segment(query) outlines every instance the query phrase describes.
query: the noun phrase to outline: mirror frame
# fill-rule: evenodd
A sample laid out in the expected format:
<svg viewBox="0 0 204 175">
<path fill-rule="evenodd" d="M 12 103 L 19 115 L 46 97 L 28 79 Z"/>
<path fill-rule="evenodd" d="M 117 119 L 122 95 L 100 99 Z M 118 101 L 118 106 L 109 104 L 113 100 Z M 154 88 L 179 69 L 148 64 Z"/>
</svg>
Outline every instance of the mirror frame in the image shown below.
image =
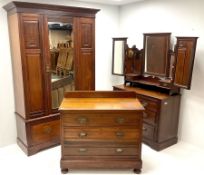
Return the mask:
<svg viewBox="0 0 204 175">
<path fill-rule="evenodd" d="M 113 43 L 112 58 L 112 74 L 114 75 L 118 75 L 123 76 L 124 74 L 124 66 L 125 56 L 125 52 L 127 44 L 127 37 L 121 37 L 119 38 L 111 38 L 113 39 Z M 116 58 L 117 60 L 119 56 L 120 57 L 119 63 L 121 64 L 119 65 L 121 68 L 122 69 L 121 72 L 115 72 L 116 62 Z M 115 47 L 117 46 L 116 43 L 118 42 L 122 42 L 121 49 L 122 49 L 124 50 L 121 50 L 121 54 L 119 55 L 118 56 L 117 50 L 119 50 Z"/>
<path fill-rule="evenodd" d="M 153 76 L 164 77 L 168 77 L 169 75 L 169 68 L 170 60 L 169 56 L 170 44 L 170 39 L 171 33 L 144 33 L 144 39 L 143 43 L 144 43 L 143 49 L 144 47 L 143 62 L 144 62 L 143 67 L 143 73 L 147 75 Z M 154 47 L 160 48 L 161 50 L 161 52 L 158 52 L 158 50 L 156 50 L 155 55 L 157 55 L 158 53 L 162 56 L 161 57 L 163 56 L 163 62 L 164 60 L 163 68 L 160 68 L 165 70 L 162 72 L 157 72 L 159 71 L 152 72 L 147 70 L 146 67 L 148 63 L 147 58 L 147 43 L 148 45 L 147 38 L 149 37 L 154 37 L 159 41 L 159 38 L 163 40 L 163 42 L 159 43 L 161 42 L 157 42 Z M 154 52 L 150 51 L 151 54 L 149 55 L 153 55 L 153 58 L 155 58 L 153 53 Z M 153 61 L 158 63 L 158 60 L 154 59 L 156 60 Z M 154 66 L 152 65 L 157 66 L 156 64 L 152 64 L 150 65 Z"/>
</svg>

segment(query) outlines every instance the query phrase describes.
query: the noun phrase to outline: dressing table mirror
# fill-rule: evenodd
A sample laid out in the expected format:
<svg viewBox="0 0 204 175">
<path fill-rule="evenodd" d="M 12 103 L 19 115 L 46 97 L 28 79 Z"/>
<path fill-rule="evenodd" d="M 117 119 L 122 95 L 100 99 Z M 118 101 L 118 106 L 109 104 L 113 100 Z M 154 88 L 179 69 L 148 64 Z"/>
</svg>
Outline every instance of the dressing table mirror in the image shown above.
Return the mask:
<svg viewBox="0 0 204 175">
<path fill-rule="evenodd" d="M 125 54 L 125 50 L 127 42 L 127 38 L 113 38 L 113 44 L 112 61 L 112 74 L 117 75 L 124 75 L 124 64 Z"/>
<path fill-rule="evenodd" d="M 170 47 L 171 33 L 144 33 L 144 42 L 143 49 L 140 50 L 136 48 L 126 48 L 125 63 L 124 62 L 125 78 L 125 86 L 128 82 L 132 86 L 144 85 L 145 86 L 156 89 L 160 91 L 164 91 L 169 94 L 178 94 L 180 89 L 181 88 L 190 89 L 193 67 L 197 37 L 176 37 L 177 41 L 173 51 Z M 129 55 L 129 50 L 131 50 L 134 56 L 131 59 Z M 130 63 L 132 66 L 131 70 L 129 67 Z"/>
<path fill-rule="evenodd" d="M 162 77 L 168 77 L 169 71 L 169 54 L 168 56 L 170 41 L 170 33 L 161 33 L 157 34 L 144 34 L 144 74 Z"/>
</svg>

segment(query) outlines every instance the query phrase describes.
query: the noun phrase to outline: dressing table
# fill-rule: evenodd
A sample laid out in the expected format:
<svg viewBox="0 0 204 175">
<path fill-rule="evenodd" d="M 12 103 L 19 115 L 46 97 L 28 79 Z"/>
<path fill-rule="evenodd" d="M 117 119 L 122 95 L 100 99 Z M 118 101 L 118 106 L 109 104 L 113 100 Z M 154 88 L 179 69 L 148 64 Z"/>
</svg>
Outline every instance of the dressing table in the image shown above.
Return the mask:
<svg viewBox="0 0 204 175">
<path fill-rule="evenodd" d="M 168 147 L 176 143 L 178 139 L 177 134 L 178 134 L 179 112 L 181 96 L 180 91 L 181 88 L 190 89 L 191 85 L 191 80 L 196 49 L 197 37 L 176 37 L 176 44 L 172 50 L 171 45 L 171 33 L 144 33 L 143 49 L 140 50 L 135 47 L 129 48 L 126 43 L 128 38 L 121 38 L 121 40 L 113 40 L 115 45 L 115 41 L 123 43 L 124 49 L 124 54 L 119 57 L 113 57 L 113 64 L 118 59 L 121 59 L 123 64 L 118 72 L 124 76 L 124 85 L 117 85 L 113 86 L 113 90 L 132 91 L 136 92 L 138 98 L 143 105 L 145 109 L 143 113 L 143 142 L 150 146 L 152 148 L 158 151 Z M 113 75 L 115 70 L 118 65 L 114 64 L 113 65 Z M 117 52 L 117 48 L 113 48 L 113 52 Z"/>
</svg>

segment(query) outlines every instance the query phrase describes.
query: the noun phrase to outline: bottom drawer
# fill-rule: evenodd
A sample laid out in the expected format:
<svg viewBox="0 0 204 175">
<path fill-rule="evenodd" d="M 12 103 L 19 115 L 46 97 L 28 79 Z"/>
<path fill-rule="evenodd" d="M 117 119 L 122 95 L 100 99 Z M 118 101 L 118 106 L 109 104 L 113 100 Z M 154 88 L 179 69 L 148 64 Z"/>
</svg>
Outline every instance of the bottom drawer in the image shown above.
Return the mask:
<svg viewBox="0 0 204 175">
<path fill-rule="evenodd" d="M 37 144 L 45 143 L 46 142 L 50 142 L 55 140 L 59 140 L 60 136 L 60 122 L 58 118 L 57 120 L 47 121 L 36 124 L 32 124 L 30 125 L 31 139 L 31 143 L 32 145 Z"/>
<path fill-rule="evenodd" d="M 154 136 L 154 127 L 148 124 L 144 123 L 143 124 L 143 136 L 144 138 L 153 140 Z"/>
<path fill-rule="evenodd" d="M 64 156 L 113 156 L 126 155 L 135 156 L 139 155 L 140 152 L 138 144 L 133 147 L 82 147 L 68 147 L 64 146 L 63 153 Z"/>
</svg>

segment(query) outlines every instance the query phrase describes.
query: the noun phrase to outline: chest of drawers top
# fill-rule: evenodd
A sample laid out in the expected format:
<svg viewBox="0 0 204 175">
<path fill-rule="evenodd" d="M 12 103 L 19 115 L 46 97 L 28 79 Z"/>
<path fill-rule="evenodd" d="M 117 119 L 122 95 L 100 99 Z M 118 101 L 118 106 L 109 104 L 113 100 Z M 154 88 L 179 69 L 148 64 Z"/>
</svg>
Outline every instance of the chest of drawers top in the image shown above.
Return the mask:
<svg viewBox="0 0 204 175">
<path fill-rule="evenodd" d="M 133 92 L 127 92 L 107 91 L 94 91 L 90 92 L 86 91 L 82 91 L 78 92 L 76 91 L 74 92 L 69 92 L 65 94 L 65 97 L 59 109 L 61 113 L 66 113 L 67 111 L 71 112 L 72 111 L 79 111 L 77 112 L 84 111 L 82 112 L 89 111 L 101 111 L 99 112 L 105 111 L 103 112 L 110 111 L 139 111 L 144 110 L 143 106 L 141 104 L 137 98 L 136 100 L 136 94 Z"/>
</svg>

